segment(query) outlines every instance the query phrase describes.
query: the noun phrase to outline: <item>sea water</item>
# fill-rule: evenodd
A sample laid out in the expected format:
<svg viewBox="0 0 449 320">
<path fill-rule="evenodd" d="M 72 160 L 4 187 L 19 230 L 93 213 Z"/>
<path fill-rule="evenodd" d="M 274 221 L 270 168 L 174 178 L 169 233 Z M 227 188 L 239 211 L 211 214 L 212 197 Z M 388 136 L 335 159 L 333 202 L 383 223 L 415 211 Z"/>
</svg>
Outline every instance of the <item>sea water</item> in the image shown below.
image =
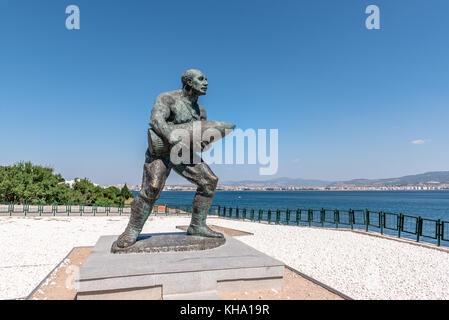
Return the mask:
<svg viewBox="0 0 449 320">
<path fill-rule="evenodd" d="M 392 212 L 424 217 L 422 218 L 449 220 L 449 190 L 440 190 L 436 191 L 217 191 L 214 197 L 214 205 L 254 209 L 288 209 L 292 210 L 301 209 L 337 209 L 342 210 L 355 209 Z M 191 191 L 163 191 L 157 204 L 188 205 L 192 202 L 195 192 Z"/>
<path fill-rule="evenodd" d="M 268 210 L 272 209 L 271 222 L 276 219 L 276 209 L 282 210 L 280 217 L 281 223 L 297 224 L 296 219 L 296 209 L 314 209 L 341 210 L 340 217 L 342 222 L 349 222 L 348 209 L 378 211 L 407 215 L 412 217 L 405 217 L 403 223 L 403 229 L 410 232 L 400 232 L 400 236 L 417 240 L 417 219 L 413 217 L 419 217 L 426 219 L 447 221 L 442 229 L 444 235 L 440 245 L 449 246 L 449 189 L 440 191 L 217 191 L 214 198 L 214 206 L 211 211 L 216 214 L 217 206 L 230 208 L 234 208 L 233 216 L 237 215 L 235 208 L 244 209 L 255 209 L 256 216 L 259 209 L 263 209 L 262 220 L 268 220 Z M 183 209 L 191 205 L 195 192 L 191 191 L 166 191 L 161 194 L 158 204 L 173 207 L 179 206 Z M 395 236 L 399 236 L 397 228 L 398 216 L 385 214 L 385 224 L 388 228 L 380 229 L 379 214 L 370 213 L 370 221 L 369 230 Z M 436 221 L 423 221 L 423 233 L 420 237 L 420 241 L 436 243 Z M 366 229 L 363 211 L 358 211 L 355 215 L 355 229 Z M 337 227 L 334 223 L 324 223 L 316 222 L 311 224 L 316 226 Z M 326 211 L 326 221 L 334 221 L 333 211 Z M 292 221 L 286 221 L 286 209 L 292 210 Z M 320 212 L 316 210 L 313 214 L 313 221 L 320 221 Z M 340 223 L 338 228 L 350 228 L 350 223 Z M 307 220 L 307 211 L 303 211 L 299 219 Z M 300 225 L 308 225 L 308 222 L 302 221 Z"/>
</svg>

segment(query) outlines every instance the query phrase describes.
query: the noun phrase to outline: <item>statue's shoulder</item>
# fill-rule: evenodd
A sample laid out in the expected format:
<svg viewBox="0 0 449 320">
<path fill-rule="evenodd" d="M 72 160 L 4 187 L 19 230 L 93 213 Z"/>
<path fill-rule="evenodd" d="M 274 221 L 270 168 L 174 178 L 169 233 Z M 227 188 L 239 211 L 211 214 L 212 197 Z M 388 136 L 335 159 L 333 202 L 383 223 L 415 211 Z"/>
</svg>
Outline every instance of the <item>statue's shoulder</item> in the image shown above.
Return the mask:
<svg viewBox="0 0 449 320">
<path fill-rule="evenodd" d="M 181 90 L 175 90 L 173 91 L 165 92 L 158 95 L 157 99 L 156 97 L 156 102 L 158 102 L 162 103 L 166 105 L 170 105 L 174 103 L 181 95 Z"/>
</svg>

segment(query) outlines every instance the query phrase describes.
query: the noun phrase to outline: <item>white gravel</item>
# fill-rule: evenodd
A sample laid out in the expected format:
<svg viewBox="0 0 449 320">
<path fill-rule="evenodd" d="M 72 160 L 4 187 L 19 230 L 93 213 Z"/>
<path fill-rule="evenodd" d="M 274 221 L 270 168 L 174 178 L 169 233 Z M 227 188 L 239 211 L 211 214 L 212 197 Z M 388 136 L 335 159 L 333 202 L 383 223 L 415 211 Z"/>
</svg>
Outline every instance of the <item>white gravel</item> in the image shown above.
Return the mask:
<svg viewBox="0 0 449 320">
<path fill-rule="evenodd" d="M 208 223 L 250 232 L 255 235 L 238 237 L 243 242 L 328 285 L 355 299 L 449 299 L 449 253 L 416 246 L 391 240 L 349 232 L 301 227 L 282 226 L 209 218 Z M 0 217 L 0 299 L 13 299 L 27 296 L 38 284 L 68 253 L 74 246 L 93 246 L 101 235 L 119 234 L 127 224 L 128 217 L 96 217 Z M 146 233 L 179 231 L 176 225 L 187 225 L 191 219 L 184 217 L 160 217 L 150 217 L 150 220 L 142 231 Z"/>
</svg>

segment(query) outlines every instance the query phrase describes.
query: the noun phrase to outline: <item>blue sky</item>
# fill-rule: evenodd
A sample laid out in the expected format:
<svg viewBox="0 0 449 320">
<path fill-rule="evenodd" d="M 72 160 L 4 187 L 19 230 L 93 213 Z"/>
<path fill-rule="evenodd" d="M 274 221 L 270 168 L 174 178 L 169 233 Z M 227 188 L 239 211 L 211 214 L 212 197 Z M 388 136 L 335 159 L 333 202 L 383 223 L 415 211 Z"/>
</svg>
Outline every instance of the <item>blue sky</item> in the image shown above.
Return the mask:
<svg viewBox="0 0 449 320">
<path fill-rule="evenodd" d="M 66 178 L 87 177 L 100 184 L 140 183 L 146 145 L 146 131 L 153 101 L 159 93 L 179 88 L 182 71 L 191 68 L 202 69 L 209 79 L 209 94 L 199 101 L 207 110 L 209 119 L 233 122 L 242 129 L 253 128 L 279 129 L 279 176 L 334 180 L 356 178 L 384 178 L 437 170 L 449 170 L 449 25 L 447 0 L 370 0 L 236 1 L 197 0 L 193 1 L 88 0 L 0 0 L 0 165 L 9 165 L 20 160 L 52 166 Z M 221 180 L 267 179 L 258 175 L 259 165 L 213 165 L 213 169 Z M 65 8 L 71 4 L 79 5 L 81 13 L 81 30 L 70 31 L 65 28 Z M 365 8 L 372 3 L 381 9 L 381 30 L 365 29 Z M 183 181 L 172 175 L 171 183 Z M 424 140 L 422 144 L 412 144 L 416 140 Z"/>
</svg>

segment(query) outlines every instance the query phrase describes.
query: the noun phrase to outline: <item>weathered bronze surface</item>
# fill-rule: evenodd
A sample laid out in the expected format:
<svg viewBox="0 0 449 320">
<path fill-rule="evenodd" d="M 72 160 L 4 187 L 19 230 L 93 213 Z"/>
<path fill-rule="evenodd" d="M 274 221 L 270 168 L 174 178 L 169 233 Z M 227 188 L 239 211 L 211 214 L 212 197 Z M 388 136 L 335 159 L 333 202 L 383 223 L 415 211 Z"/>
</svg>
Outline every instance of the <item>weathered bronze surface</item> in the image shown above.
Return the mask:
<svg viewBox="0 0 449 320">
<path fill-rule="evenodd" d="M 126 248 L 135 244 L 138 237 L 159 196 L 172 169 L 198 187 L 192 205 L 192 216 L 190 225 L 187 231 L 187 235 L 214 238 L 224 238 L 221 233 L 211 230 L 206 224 L 206 217 L 209 212 L 218 181 L 217 177 L 204 161 L 175 164 L 171 159 L 170 150 L 179 143 L 184 143 L 180 137 L 173 134 L 175 129 L 183 126 L 189 129 L 195 121 L 200 121 L 206 128 L 215 126 L 223 134 L 220 138 L 224 136 L 225 129 L 232 130 L 235 126 L 228 123 L 207 121 L 206 111 L 198 102 L 198 97 L 206 94 L 208 85 L 207 78 L 200 70 L 187 70 L 181 77 L 183 88 L 179 90 L 163 93 L 158 96 L 152 110 L 150 122 L 151 127 L 148 133 L 149 147 L 146 152 L 146 160 L 144 165 L 141 191 L 133 202 L 131 208 L 131 215 L 128 225 L 115 244 L 117 248 Z M 213 141 L 201 141 L 202 151 Z"/>
<path fill-rule="evenodd" d="M 119 248 L 115 241 L 110 252 L 117 254 L 136 253 L 149 253 L 166 252 L 187 251 L 191 251 L 212 249 L 220 246 L 225 243 L 225 238 L 214 238 L 188 235 L 184 233 L 180 233 L 178 234 L 165 234 L 148 236 L 144 236 L 134 244 L 125 248 Z"/>
</svg>

